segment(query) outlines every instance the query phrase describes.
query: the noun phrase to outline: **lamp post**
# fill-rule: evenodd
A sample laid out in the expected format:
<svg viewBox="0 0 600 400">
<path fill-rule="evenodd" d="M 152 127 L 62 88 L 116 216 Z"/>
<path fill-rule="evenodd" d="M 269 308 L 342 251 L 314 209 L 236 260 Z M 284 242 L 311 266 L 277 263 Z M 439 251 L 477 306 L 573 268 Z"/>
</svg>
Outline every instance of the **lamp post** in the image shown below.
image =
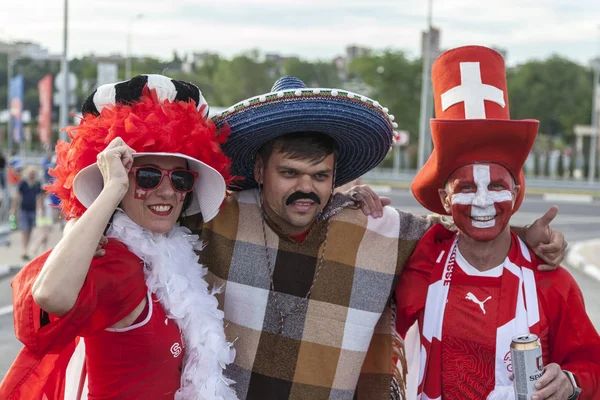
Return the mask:
<svg viewBox="0 0 600 400">
<path fill-rule="evenodd" d="M 70 91 L 69 88 L 69 65 L 67 55 L 68 31 L 68 0 L 64 0 L 64 10 L 63 33 L 63 54 L 61 62 L 61 68 L 63 81 L 62 85 L 63 85 L 61 96 L 59 120 L 59 130 L 60 128 L 59 136 L 60 140 L 65 141 L 67 140 L 67 133 L 61 129 L 68 125 L 68 115 Z"/>
<path fill-rule="evenodd" d="M 125 79 L 127 80 L 131 79 L 132 67 L 132 62 L 131 58 L 132 54 L 132 31 L 133 23 L 137 20 L 143 18 L 143 14 L 137 14 L 129 20 L 128 24 L 127 33 L 127 47 L 126 64 Z"/>
<path fill-rule="evenodd" d="M 13 147 L 12 123 L 11 108 L 11 96 L 10 89 L 11 81 L 13 77 L 13 73 L 14 65 L 18 56 L 12 52 L 10 50 L 7 54 L 7 110 L 8 114 L 7 127 L 7 144 L 9 153 L 12 153 Z"/>
<path fill-rule="evenodd" d="M 593 62 L 593 89 L 592 114 L 591 118 L 592 126 L 592 131 L 590 145 L 590 153 L 588 169 L 588 181 L 591 185 L 594 181 L 596 172 L 598 139 L 599 132 L 598 131 L 598 117 L 600 106 L 598 97 L 600 96 L 599 83 L 598 83 L 600 76 L 600 58 L 596 58 Z"/>
<path fill-rule="evenodd" d="M 598 116 L 600 109 L 600 99 L 597 98 L 600 96 L 599 80 L 600 76 L 600 52 L 592 62 L 593 74 L 593 81 L 592 96 L 593 94 L 591 124 L 592 122 L 592 132 L 590 144 L 590 153 L 588 169 L 588 182 L 592 184 L 595 178 L 597 159 L 596 157 L 598 144 L 598 136 L 599 134 L 598 129 L 599 125 Z M 600 45 L 600 26 L 598 26 L 598 42 Z"/>
<path fill-rule="evenodd" d="M 424 164 L 429 154 L 430 147 L 429 142 L 429 136 L 427 133 L 427 125 L 429 114 L 429 104 L 430 71 L 431 63 L 430 57 L 431 49 L 432 23 L 432 0 L 428 0 L 428 12 L 427 16 L 428 26 L 425 36 L 425 40 L 423 52 L 423 66 L 421 84 L 421 100 L 420 111 L 419 132 L 418 155 L 418 162 L 417 169 L 420 169 Z"/>
</svg>

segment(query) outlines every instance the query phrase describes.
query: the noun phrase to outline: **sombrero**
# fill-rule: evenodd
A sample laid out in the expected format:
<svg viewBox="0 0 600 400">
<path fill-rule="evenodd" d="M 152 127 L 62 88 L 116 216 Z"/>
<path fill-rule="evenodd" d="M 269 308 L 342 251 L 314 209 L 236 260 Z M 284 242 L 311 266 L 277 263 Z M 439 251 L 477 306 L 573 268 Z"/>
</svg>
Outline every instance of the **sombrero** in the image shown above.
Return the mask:
<svg viewBox="0 0 600 400">
<path fill-rule="evenodd" d="M 340 186 L 359 177 L 379 164 L 387 154 L 392 144 L 393 130 L 397 125 L 388 109 L 368 97 L 341 89 L 309 88 L 297 77 L 285 76 L 277 81 L 269 93 L 255 96 L 236 104 L 213 118 L 217 128 L 228 124 L 231 132 L 227 142 L 223 146 L 224 153 L 232 159 L 232 175 L 243 176 L 244 180 L 235 182 L 230 188 L 234 190 L 249 189 L 257 186 L 254 176 L 255 156 L 259 149 L 268 141 L 287 134 L 301 132 L 320 133 L 330 136 L 335 142 L 337 154 L 336 162 L 335 187 Z"/>
</svg>

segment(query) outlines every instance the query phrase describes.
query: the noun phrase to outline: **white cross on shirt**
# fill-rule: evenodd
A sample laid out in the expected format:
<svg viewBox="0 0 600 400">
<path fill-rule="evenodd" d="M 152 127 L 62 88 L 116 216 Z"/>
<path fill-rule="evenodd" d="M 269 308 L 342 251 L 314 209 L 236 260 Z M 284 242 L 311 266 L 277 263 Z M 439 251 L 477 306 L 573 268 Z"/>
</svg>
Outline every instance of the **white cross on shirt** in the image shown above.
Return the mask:
<svg viewBox="0 0 600 400">
<path fill-rule="evenodd" d="M 464 102 L 465 114 L 465 119 L 485 119 L 486 117 L 484 100 L 492 101 L 505 108 L 504 96 L 504 92 L 498 88 L 487 84 L 482 83 L 480 64 L 479 62 L 460 62 L 461 85 L 454 87 L 441 95 L 442 110 L 444 111 L 453 105 Z"/>
</svg>

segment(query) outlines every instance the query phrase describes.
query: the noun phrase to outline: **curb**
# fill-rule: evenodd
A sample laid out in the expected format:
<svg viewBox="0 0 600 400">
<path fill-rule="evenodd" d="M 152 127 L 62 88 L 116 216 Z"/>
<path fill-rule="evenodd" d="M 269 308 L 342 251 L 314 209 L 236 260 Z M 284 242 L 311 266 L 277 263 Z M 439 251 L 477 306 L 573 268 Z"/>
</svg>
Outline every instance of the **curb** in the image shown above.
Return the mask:
<svg viewBox="0 0 600 400">
<path fill-rule="evenodd" d="M 593 264 L 588 260 L 585 259 L 580 253 L 581 248 L 589 245 L 596 246 L 600 246 L 600 239 L 592 240 L 581 242 L 576 243 L 571 246 L 564 260 L 566 265 L 573 268 L 577 269 L 581 271 L 592 278 L 600 282 L 600 267 Z"/>
<path fill-rule="evenodd" d="M 21 270 L 24 267 L 21 265 L 0 265 L 0 279 L 2 279 L 15 273 Z"/>
</svg>

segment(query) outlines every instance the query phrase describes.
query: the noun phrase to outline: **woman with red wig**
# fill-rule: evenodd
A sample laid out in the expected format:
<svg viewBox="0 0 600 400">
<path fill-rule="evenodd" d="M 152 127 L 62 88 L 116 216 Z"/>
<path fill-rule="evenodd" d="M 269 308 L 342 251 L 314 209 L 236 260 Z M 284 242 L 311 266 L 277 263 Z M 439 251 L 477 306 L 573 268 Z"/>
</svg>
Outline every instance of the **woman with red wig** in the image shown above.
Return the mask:
<svg viewBox="0 0 600 400">
<path fill-rule="evenodd" d="M 44 254 L 21 270 L 12 283 L 16 335 L 25 345 L 0 386 L 0 399 L 17 399 L 236 399 L 235 394 L 223 372 L 226 365 L 232 363 L 235 353 L 223 332 L 223 315 L 214 294 L 204 279 L 207 270 L 197 263 L 198 237 L 177 223 L 179 217 L 201 213 L 205 222 L 215 216 L 226 194 L 226 185 L 230 180 L 229 161 L 220 148 L 228 133 L 218 132 L 208 117 L 208 107 L 197 86 L 158 75 L 143 75 L 121 83 L 101 86 L 85 101 L 80 126 L 70 128 L 71 142 L 57 144 L 57 167 L 49 173 L 57 179 L 47 189 L 61 199 L 63 212 L 67 218 L 78 217 L 80 221 L 68 231 L 54 249 Z M 104 233 L 108 237 L 104 257 L 94 258 L 96 247 Z"/>
</svg>

